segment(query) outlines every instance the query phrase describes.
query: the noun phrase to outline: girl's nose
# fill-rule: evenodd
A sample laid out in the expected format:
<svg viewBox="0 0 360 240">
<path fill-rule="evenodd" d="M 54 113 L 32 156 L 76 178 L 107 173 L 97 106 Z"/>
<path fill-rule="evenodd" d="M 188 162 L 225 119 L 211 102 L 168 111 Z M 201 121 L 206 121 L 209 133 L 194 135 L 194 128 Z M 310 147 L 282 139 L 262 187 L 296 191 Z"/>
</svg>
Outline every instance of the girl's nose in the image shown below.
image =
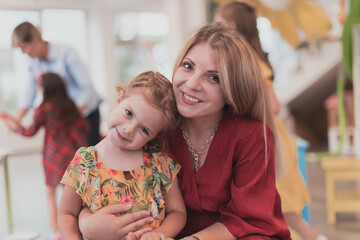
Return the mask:
<svg viewBox="0 0 360 240">
<path fill-rule="evenodd" d="M 133 135 L 135 129 L 135 125 L 131 123 L 126 123 L 128 124 L 124 125 L 124 130 L 127 134 L 132 135 Z"/>
</svg>

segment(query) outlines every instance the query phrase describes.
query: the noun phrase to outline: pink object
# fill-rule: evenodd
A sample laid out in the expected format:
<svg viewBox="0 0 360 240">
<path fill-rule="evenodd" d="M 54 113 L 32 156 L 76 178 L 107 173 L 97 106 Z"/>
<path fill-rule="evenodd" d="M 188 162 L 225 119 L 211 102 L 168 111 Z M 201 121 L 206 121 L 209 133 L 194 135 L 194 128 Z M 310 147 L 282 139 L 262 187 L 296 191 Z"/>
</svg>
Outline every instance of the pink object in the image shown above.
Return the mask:
<svg viewBox="0 0 360 240">
<path fill-rule="evenodd" d="M 0 118 L 4 119 L 4 120 L 10 117 L 9 116 L 5 111 L 4 113 L 4 111 L 0 113 Z"/>
<path fill-rule="evenodd" d="M 335 93 L 330 96 L 324 101 L 324 105 L 326 109 L 336 109 L 338 105 L 338 97 L 336 93 Z M 349 90 L 347 91 L 345 91 L 344 96 L 345 102 L 348 99 L 353 99 L 353 91 Z"/>
</svg>

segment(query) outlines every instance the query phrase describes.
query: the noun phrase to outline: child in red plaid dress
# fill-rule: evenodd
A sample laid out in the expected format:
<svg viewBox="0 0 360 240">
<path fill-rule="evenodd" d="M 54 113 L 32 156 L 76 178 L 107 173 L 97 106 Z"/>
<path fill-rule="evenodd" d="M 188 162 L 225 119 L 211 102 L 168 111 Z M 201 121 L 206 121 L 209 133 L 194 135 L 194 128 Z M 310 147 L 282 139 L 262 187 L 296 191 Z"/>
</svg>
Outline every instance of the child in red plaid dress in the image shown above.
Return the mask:
<svg viewBox="0 0 360 240">
<path fill-rule="evenodd" d="M 40 76 L 37 82 L 39 87 L 42 91 L 43 95 L 43 100 L 39 107 L 35 109 L 34 118 L 33 122 L 28 128 L 21 125 L 13 118 L 4 113 L 0 116 L 4 121 L 10 130 L 27 137 L 35 135 L 41 127 L 45 127 L 45 136 L 43 148 L 43 163 L 47 192 L 47 200 L 52 230 L 55 235 L 58 232 L 56 194 L 56 187 L 59 183 L 68 165 L 79 147 L 88 145 L 86 137 L 89 131 L 89 127 L 86 119 L 82 117 L 75 105 L 67 94 L 65 84 L 59 75 L 52 73 L 47 73 Z"/>
</svg>

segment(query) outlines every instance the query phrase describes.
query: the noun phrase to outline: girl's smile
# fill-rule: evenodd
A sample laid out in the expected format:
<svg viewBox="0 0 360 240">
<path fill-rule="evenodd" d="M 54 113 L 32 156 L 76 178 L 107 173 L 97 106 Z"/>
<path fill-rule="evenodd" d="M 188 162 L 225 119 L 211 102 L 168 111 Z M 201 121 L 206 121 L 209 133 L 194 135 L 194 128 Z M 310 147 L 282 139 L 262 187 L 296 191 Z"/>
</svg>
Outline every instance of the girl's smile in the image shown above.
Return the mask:
<svg viewBox="0 0 360 240">
<path fill-rule="evenodd" d="M 129 150 L 138 150 L 148 142 L 156 137 L 158 133 L 163 128 L 163 114 L 161 110 L 148 103 L 144 96 L 141 94 L 131 94 L 130 96 L 124 99 L 118 104 L 110 115 L 108 123 L 109 123 L 109 134 L 111 142 L 119 148 Z"/>
</svg>

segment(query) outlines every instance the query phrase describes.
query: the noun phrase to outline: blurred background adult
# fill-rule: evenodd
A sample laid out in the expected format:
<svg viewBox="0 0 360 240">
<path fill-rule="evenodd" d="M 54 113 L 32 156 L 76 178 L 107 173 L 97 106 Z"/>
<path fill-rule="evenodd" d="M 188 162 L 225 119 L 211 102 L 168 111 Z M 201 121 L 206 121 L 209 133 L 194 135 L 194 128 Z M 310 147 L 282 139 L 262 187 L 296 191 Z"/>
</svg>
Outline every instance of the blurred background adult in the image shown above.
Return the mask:
<svg viewBox="0 0 360 240">
<path fill-rule="evenodd" d="M 99 106 L 101 102 L 101 98 L 95 90 L 90 79 L 88 71 L 74 50 L 66 45 L 50 43 L 42 39 L 41 32 L 34 25 L 29 22 L 23 22 L 16 27 L 13 31 L 12 38 L 12 45 L 21 49 L 23 53 L 27 54 L 31 59 L 29 68 L 30 76 L 25 94 L 20 103 L 20 107 L 16 116 L 16 120 L 20 122 L 29 109 L 34 107 L 36 97 L 38 93 L 36 86 L 36 81 L 42 73 L 52 72 L 61 76 L 65 82 L 68 94 L 79 110 L 82 115 L 86 117 L 90 124 L 90 132 L 88 136 L 88 145 L 95 145 L 100 139 L 100 133 L 99 129 L 100 123 L 100 119 Z"/>
</svg>

